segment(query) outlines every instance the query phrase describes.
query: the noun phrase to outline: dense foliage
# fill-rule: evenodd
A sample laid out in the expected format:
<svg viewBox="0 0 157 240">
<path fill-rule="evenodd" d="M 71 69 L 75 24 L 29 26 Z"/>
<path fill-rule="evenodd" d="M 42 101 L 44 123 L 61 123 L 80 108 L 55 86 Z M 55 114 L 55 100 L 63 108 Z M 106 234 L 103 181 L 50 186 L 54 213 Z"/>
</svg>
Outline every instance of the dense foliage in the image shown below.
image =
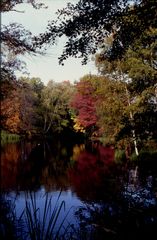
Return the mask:
<svg viewBox="0 0 157 240">
<path fill-rule="evenodd" d="M 39 53 L 38 49 L 35 47 L 34 42 L 34 37 L 31 32 L 30 30 L 25 29 L 22 25 L 15 22 L 12 22 L 7 25 L 1 24 L 1 30 L 0 34 L 1 42 L 1 79 L 2 81 L 6 81 L 8 79 L 15 80 L 16 76 L 15 72 L 18 71 L 22 72 L 22 73 L 26 71 L 26 66 L 25 62 L 22 61 L 20 57 L 21 55 L 30 54 L 35 54 Z M 34 8 L 38 9 L 45 6 L 44 5 L 43 3 L 40 3 L 35 0 L 16 0 L 18 1 L 10 0 L 2 0 L 0 4 L 0 9 L 1 13 L 9 12 L 10 11 L 14 11 L 18 12 L 19 11 L 15 9 L 18 4 L 27 3 L 31 4 Z M 42 54 L 41 51 L 40 54 Z"/>
<path fill-rule="evenodd" d="M 1 101 L 2 105 L 1 112 L 1 119 L 2 117 L 1 125 L 2 129 L 7 130 L 10 132 L 22 134 L 30 136 L 35 134 L 46 134 L 54 132 L 60 132 L 66 128 L 70 127 L 71 120 L 69 104 L 69 100 L 72 95 L 73 89 L 72 85 L 68 82 L 58 83 L 51 81 L 45 87 L 39 78 L 31 78 L 31 79 L 22 77 L 17 82 L 13 83 L 12 82 L 8 83 L 7 90 L 10 86 L 9 94 Z M 2 85 L 2 89 L 6 87 L 6 83 Z"/>
<path fill-rule="evenodd" d="M 53 21 L 48 24 L 47 33 L 41 34 L 37 42 L 37 46 L 42 46 L 43 43 L 53 43 L 57 37 L 66 36 L 67 40 L 62 55 L 59 60 L 61 64 L 68 56 L 76 56 L 83 57 L 83 63 L 86 62 L 90 54 L 95 54 L 96 50 L 104 43 L 104 38 L 112 34 L 114 37 L 113 45 L 108 49 L 107 54 L 110 59 L 115 59 L 120 58 L 126 51 L 130 45 L 134 45 L 134 43 L 139 37 L 139 32 L 141 36 L 148 28 L 156 26 L 156 17 L 157 13 L 156 8 L 156 0 L 143 0 L 139 1 L 135 0 L 131 1 L 125 0 L 88 0 L 90 1 L 83 0 L 79 0 L 77 4 L 68 4 L 64 9 L 58 10 L 58 21 Z"/>
</svg>

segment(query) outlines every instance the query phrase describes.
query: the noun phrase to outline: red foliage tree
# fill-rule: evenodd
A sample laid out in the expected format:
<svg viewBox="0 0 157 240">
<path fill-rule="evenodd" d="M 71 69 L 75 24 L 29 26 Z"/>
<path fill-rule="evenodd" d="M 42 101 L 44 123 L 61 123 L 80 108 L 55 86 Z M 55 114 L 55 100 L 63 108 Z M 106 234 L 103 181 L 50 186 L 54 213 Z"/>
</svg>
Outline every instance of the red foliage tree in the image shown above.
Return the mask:
<svg viewBox="0 0 157 240">
<path fill-rule="evenodd" d="M 93 93 L 94 93 L 94 89 L 89 79 L 84 78 L 78 83 L 77 83 L 76 87 L 77 91 L 72 100 L 71 105 L 75 111 L 78 119 L 80 123 L 84 128 L 88 129 L 96 125 L 97 118 L 96 113 L 96 108 L 95 106 L 96 100 Z"/>
</svg>

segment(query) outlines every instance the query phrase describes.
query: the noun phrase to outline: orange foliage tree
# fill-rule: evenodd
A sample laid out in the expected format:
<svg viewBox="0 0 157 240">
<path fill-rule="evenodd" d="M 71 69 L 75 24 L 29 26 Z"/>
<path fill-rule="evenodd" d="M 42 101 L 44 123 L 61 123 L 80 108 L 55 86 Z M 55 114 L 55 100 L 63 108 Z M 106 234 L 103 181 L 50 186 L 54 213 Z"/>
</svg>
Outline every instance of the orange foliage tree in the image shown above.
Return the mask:
<svg viewBox="0 0 157 240">
<path fill-rule="evenodd" d="M 33 106 L 35 102 L 35 97 L 29 85 L 29 84 L 22 82 L 18 81 L 20 82 L 14 82 L 14 86 L 12 82 L 8 83 L 10 87 L 9 93 L 1 100 L 1 128 L 8 131 L 12 133 L 23 133 L 23 134 L 27 133 L 32 130 L 33 126 L 33 122 L 35 118 L 35 114 L 34 111 Z M 5 84 L 4 84 L 3 88 L 6 88 Z"/>
</svg>

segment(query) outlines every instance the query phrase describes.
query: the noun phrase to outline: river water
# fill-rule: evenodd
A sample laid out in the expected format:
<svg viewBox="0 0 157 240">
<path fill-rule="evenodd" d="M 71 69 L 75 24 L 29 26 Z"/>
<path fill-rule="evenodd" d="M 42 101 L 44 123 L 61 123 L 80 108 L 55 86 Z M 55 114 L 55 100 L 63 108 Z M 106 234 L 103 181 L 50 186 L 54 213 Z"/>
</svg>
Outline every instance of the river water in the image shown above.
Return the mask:
<svg viewBox="0 0 157 240">
<path fill-rule="evenodd" d="M 50 239 L 48 235 L 44 237 L 51 221 L 51 233 L 52 239 L 141 239 L 146 236 L 152 239 L 156 239 L 152 234 L 156 234 L 157 220 L 157 172 L 156 163 L 152 162 L 147 162 L 140 163 L 124 161 L 116 161 L 114 157 L 114 149 L 109 147 L 105 147 L 97 143 L 89 144 L 54 139 L 47 141 L 23 141 L 16 143 L 11 143 L 3 145 L 1 149 L 1 204 L 2 208 L 1 229 L 1 236 L 5 239 Z M 33 226 L 35 225 L 38 232 L 38 237 L 31 238 L 28 232 L 32 232 L 29 226 L 30 221 L 34 221 Z M 17 222 L 14 225 L 14 230 L 9 230 L 7 223 L 13 223 L 12 218 Z M 14 234 L 14 238 L 10 237 Z"/>
</svg>

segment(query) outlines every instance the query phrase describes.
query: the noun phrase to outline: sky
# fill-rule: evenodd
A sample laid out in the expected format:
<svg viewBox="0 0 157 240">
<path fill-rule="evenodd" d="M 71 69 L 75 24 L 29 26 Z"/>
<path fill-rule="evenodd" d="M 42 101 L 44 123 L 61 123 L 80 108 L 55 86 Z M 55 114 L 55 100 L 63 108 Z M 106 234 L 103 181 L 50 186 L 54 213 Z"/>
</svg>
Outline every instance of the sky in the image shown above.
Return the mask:
<svg viewBox="0 0 157 240">
<path fill-rule="evenodd" d="M 27 70 L 29 73 L 29 77 L 39 77 L 46 85 L 49 80 L 53 80 L 57 82 L 62 82 L 60 81 L 68 80 L 71 82 L 79 81 L 80 78 L 87 74 L 96 74 L 97 72 L 94 62 L 91 60 L 85 65 L 81 65 L 81 59 L 69 58 L 64 62 L 64 66 L 58 65 L 58 58 L 61 54 L 63 49 L 63 45 L 66 39 L 62 38 L 57 41 L 57 44 L 48 49 L 46 56 L 33 56 L 27 55 L 21 58 L 27 63 Z M 12 11 L 2 14 L 2 24 L 6 25 L 10 23 L 15 22 L 22 24 L 25 28 L 31 31 L 34 35 L 38 35 L 40 33 L 45 31 L 48 21 L 56 18 L 55 11 L 56 13 L 57 9 L 65 7 L 67 2 L 77 3 L 78 0 L 42 0 L 38 2 L 43 2 L 48 8 L 46 9 L 44 8 L 37 10 L 32 7 L 31 4 L 21 4 L 17 5 L 15 9 L 23 12 Z M 21 74 L 17 74 L 18 78 Z"/>
</svg>

